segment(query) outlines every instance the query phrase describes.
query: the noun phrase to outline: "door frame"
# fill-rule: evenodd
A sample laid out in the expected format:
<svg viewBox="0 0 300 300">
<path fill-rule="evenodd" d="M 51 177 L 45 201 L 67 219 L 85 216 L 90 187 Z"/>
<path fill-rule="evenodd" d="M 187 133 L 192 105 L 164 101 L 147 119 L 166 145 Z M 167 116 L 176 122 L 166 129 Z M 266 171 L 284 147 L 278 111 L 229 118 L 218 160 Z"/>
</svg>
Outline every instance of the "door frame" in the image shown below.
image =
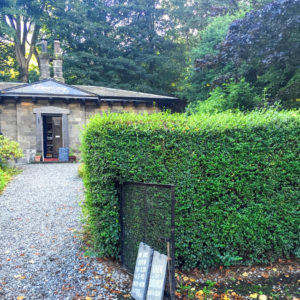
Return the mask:
<svg viewBox="0 0 300 300">
<path fill-rule="evenodd" d="M 52 106 L 47 106 L 45 107 L 41 107 L 33 109 L 33 112 L 36 116 L 36 152 L 42 153 L 42 157 L 44 158 L 44 148 L 43 127 L 43 116 L 61 116 L 62 118 L 62 144 L 63 148 L 68 148 L 69 146 L 69 136 L 68 115 L 70 114 L 70 110 Z"/>
<path fill-rule="evenodd" d="M 42 114 L 43 124 L 43 159 L 48 157 L 47 156 L 48 150 L 47 151 L 48 143 L 47 135 L 48 131 L 48 127 L 46 130 L 45 126 L 48 126 L 47 117 L 50 118 L 51 118 L 52 128 L 52 148 L 53 146 L 52 153 L 52 158 L 59 158 L 58 157 L 58 151 L 55 153 L 55 139 L 56 137 L 54 129 L 54 122 L 53 118 L 58 117 L 56 118 L 60 118 L 61 125 L 60 126 L 60 132 L 61 146 L 59 147 L 63 147 L 63 138 L 64 138 L 62 134 L 62 115 L 57 115 L 59 114 L 54 115 L 46 114 Z M 54 155 L 57 154 L 57 157 Z"/>
</svg>

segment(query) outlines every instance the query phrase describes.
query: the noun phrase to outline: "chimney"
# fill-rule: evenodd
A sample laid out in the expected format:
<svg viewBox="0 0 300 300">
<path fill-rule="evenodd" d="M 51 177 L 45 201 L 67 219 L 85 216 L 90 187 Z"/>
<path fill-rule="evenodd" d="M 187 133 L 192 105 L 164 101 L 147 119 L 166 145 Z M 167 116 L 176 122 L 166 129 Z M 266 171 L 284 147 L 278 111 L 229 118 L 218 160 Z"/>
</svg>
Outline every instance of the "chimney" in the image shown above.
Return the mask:
<svg viewBox="0 0 300 300">
<path fill-rule="evenodd" d="M 54 50 L 53 63 L 54 79 L 58 81 L 64 82 L 62 67 L 63 58 L 62 57 L 62 51 L 60 45 L 60 41 L 59 39 L 55 39 L 54 42 Z"/>
<path fill-rule="evenodd" d="M 39 79 L 41 80 L 50 78 L 50 66 L 49 61 L 50 57 L 48 53 L 47 52 L 47 41 L 46 39 L 42 39 L 41 43 L 42 47 L 42 51 L 39 55 L 40 67 L 40 75 Z"/>
</svg>

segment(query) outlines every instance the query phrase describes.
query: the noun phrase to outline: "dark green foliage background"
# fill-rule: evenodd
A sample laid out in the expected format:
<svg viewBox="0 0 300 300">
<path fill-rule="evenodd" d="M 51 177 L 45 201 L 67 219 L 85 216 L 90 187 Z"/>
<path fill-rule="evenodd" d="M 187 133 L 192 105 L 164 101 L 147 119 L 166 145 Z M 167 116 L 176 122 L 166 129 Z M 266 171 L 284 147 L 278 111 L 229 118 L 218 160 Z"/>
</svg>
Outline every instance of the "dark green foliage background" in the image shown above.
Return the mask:
<svg viewBox="0 0 300 300">
<path fill-rule="evenodd" d="M 119 257 L 119 209 L 116 183 L 131 181 L 170 184 L 176 184 L 176 250 L 177 264 L 184 268 L 200 267 L 205 268 L 236 263 L 241 256 L 241 263 L 262 263 L 284 256 L 299 255 L 299 175 L 299 149 L 300 123 L 299 112 L 256 111 L 246 115 L 229 112 L 209 116 L 199 115 L 187 118 L 182 115 L 169 115 L 165 113 L 151 115 L 109 114 L 102 117 L 98 116 L 91 120 L 83 135 L 83 153 L 86 169 L 85 185 L 87 189 L 84 209 L 88 216 L 95 246 L 101 255 Z"/>
</svg>

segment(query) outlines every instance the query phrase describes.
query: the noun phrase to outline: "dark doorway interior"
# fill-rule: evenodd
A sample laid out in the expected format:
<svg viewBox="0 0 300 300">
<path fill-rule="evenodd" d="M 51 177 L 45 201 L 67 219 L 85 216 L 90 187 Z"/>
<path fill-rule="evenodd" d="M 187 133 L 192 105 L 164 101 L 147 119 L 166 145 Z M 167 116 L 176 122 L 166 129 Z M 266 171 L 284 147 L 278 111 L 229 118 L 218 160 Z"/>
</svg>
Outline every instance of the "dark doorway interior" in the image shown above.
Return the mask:
<svg viewBox="0 0 300 300">
<path fill-rule="evenodd" d="M 44 158 L 58 158 L 59 154 L 59 150 L 62 146 L 62 117 L 60 116 L 52 116 L 47 115 L 43 116 L 43 128 L 44 154 Z"/>
</svg>

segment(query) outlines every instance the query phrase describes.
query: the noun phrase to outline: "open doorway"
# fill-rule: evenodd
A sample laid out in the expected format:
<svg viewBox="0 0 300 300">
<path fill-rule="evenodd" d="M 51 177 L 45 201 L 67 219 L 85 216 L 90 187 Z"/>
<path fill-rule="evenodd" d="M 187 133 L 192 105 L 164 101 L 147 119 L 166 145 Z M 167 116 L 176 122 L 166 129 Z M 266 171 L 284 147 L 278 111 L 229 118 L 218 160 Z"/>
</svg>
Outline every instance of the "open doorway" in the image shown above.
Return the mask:
<svg viewBox="0 0 300 300">
<path fill-rule="evenodd" d="M 43 115 L 43 155 L 45 159 L 58 159 L 59 155 L 59 148 L 63 147 L 62 130 L 62 116 Z"/>
</svg>

